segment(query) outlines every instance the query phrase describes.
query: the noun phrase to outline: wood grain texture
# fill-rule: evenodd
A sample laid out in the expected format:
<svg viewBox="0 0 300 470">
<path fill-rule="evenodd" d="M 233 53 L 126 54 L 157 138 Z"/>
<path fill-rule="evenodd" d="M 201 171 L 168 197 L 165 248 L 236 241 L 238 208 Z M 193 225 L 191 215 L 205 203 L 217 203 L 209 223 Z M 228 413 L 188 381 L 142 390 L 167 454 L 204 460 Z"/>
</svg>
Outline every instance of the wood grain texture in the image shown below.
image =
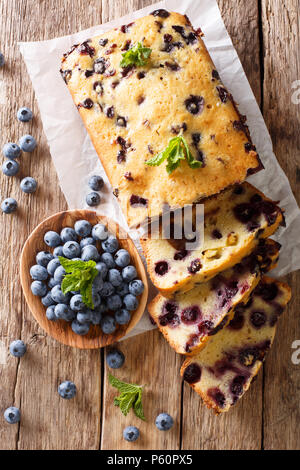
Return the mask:
<svg viewBox="0 0 300 470">
<path fill-rule="evenodd" d="M 291 184 L 295 196 L 300 203 L 300 194 L 299 190 L 300 180 L 300 137 L 299 133 L 300 111 L 300 104 L 292 100 L 292 96 L 300 87 L 298 82 L 296 89 L 292 87 L 294 82 L 300 79 L 300 64 L 299 60 L 300 42 L 299 35 L 300 31 L 299 0 L 291 0 L 283 2 L 279 0 L 262 0 L 263 50 L 264 80 L 263 84 L 264 96 L 263 113 L 273 141 L 275 153 Z M 288 282 L 292 289 L 292 299 L 287 312 L 280 321 L 274 346 L 265 365 L 264 398 L 264 438 L 263 445 L 265 449 L 300 449 L 299 429 L 300 409 L 299 397 L 300 383 L 300 373 L 299 366 L 292 363 L 291 357 L 293 352 L 292 343 L 300 338 L 299 307 L 299 300 L 300 272 L 288 276 Z"/>
</svg>

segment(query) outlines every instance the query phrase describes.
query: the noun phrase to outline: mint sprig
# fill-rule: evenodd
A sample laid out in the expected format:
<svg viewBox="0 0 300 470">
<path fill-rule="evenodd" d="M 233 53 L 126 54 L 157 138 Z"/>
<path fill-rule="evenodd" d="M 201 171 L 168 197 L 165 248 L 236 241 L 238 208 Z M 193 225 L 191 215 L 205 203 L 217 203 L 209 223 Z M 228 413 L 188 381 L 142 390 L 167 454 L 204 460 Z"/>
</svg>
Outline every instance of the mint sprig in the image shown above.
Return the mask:
<svg viewBox="0 0 300 470">
<path fill-rule="evenodd" d="M 152 49 L 143 46 L 141 42 L 136 43 L 134 46 L 124 53 L 122 55 L 123 58 L 120 64 L 121 68 L 125 68 L 129 66 L 142 66 L 146 65 L 147 62 L 152 52 Z"/>
<path fill-rule="evenodd" d="M 166 169 L 169 175 L 170 174 L 179 167 L 181 160 L 186 160 L 191 169 L 196 169 L 202 167 L 202 162 L 195 159 L 192 154 L 187 143 L 185 138 L 183 136 L 179 136 L 173 138 L 169 140 L 168 146 L 161 152 L 149 160 L 144 163 L 150 166 L 158 166 L 162 164 L 167 159 L 167 164 Z"/>
<path fill-rule="evenodd" d="M 120 395 L 114 399 L 114 405 L 119 407 L 122 413 L 126 416 L 132 407 L 136 416 L 141 419 L 145 420 L 142 403 L 142 397 L 143 387 L 138 385 L 126 383 L 109 374 L 109 381 L 111 385 L 119 390 Z"/>
<path fill-rule="evenodd" d="M 61 285 L 61 289 L 64 294 L 73 291 L 79 291 L 82 296 L 82 300 L 88 308 L 94 309 L 94 306 L 92 296 L 92 287 L 94 279 L 98 274 L 98 270 L 94 267 L 96 266 L 96 262 L 92 260 L 88 261 L 76 260 L 70 260 L 59 255 L 59 260 L 61 264 L 67 273 L 64 277 Z"/>
</svg>

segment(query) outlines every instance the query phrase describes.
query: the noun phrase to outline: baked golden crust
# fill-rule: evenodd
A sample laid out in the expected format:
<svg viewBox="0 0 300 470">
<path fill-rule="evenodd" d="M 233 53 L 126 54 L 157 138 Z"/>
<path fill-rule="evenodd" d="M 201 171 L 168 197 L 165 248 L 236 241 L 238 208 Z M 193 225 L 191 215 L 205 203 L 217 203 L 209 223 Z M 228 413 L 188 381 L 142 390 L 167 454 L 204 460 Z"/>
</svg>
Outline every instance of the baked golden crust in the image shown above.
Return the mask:
<svg viewBox="0 0 300 470">
<path fill-rule="evenodd" d="M 137 20 L 131 24 L 93 38 L 80 45 L 75 46 L 63 57 L 61 71 L 111 183 L 130 226 L 137 226 L 148 217 L 154 217 L 160 214 L 163 206 L 180 207 L 219 192 L 229 185 L 244 181 L 247 175 L 263 168 L 252 144 L 244 118 L 240 116 L 231 95 L 223 86 L 212 61 L 199 34 L 195 32 L 186 17 L 176 13 L 171 13 L 165 19 L 153 14 Z M 204 167 L 192 170 L 184 160 L 170 176 L 166 171 L 166 162 L 157 167 L 148 167 L 145 162 L 167 147 L 169 140 L 180 133 L 184 135 L 195 158 L 203 161 Z M 140 41 L 153 50 L 148 65 L 127 70 L 120 67 L 123 51 Z M 199 104 L 190 112 L 187 102 L 195 96 Z"/>
</svg>

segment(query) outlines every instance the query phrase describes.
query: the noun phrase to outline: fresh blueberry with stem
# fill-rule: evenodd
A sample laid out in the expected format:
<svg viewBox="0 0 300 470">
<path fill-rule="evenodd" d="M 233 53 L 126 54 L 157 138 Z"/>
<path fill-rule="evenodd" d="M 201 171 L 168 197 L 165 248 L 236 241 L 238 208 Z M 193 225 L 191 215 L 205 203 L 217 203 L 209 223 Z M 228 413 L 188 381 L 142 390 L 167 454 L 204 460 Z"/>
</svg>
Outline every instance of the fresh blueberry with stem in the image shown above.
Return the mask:
<svg viewBox="0 0 300 470">
<path fill-rule="evenodd" d="M 58 320 L 55 314 L 55 305 L 52 305 L 48 307 L 46 311 L 46 316 L 49 321 L 56 321 Z"/>
<path fill-rule="evenodd" d="M 88 206 L 93 207 L 97 206 L 100 204 L 101 200 L 101 198 L 99 194 L 95 192 L 90 192 L 86 197 L 86 202 Z"/>
<path fill-rule="evenodd" d="M 79 323 L 77 319 L 76 319 L 72 321 L 71 327 L 74 333 L 81 336 L 88 334 L 90 327 L 91 326 L 87 323 L 82 324 L 80 323 Z"/>
<path fill-rule="evenodd" d="M 111 316 L 107 315 L 102 318 L 100 323 L 101 327 L 102 330 L 104 334 L 112 334 L 115 332 L 116 328 L 116 324 L 115 319 Z"/>
<path fill-rule="evenodd" d="M 66 258 L 72 259 L 77 257 L 80 256 L 81 252 L 80 246 L 78 242 L 74 241 L 68 241 L 64 244 L 63 249 L 63 253 Z"/>
<path fill-rule="evenodd" d="M 80 236 L 81 237 L 87 237 L 91 234 L 92 228 L 91 224 L 86 220 L 79 220 L 78 222 L 77 220 L 74 226 L 74 227 L 76 234 Z"/>
<path fill-rule="evenodd" d="M 108 268 L 111 269 L 115 267 L 116 267 L 116 265 L 113 257 L 111 253 L 102 253 L 100 258 L 103 263 L 105 263 Z"/>
<path fill-rule="evenodd" d="M 20 167 L 18 162 L 14 160 L 9 160 L 9 159 L 5 161 L 4 162 L 2 165 L 2 171 L 4 175 L 11 177 L 11 176 L 15 176 L 19 171 L 19 169 Z"/>
<path fill-rule="evenodd" d="M 124 439 L 129 442 L 133 442 L 137 440 L 139 437 L 140 433 L 138 429 L 134 426 L 129 426 L 124 429 L 123 434 Z"/>
<path fill-rule="evenodd" d="M 137 277 L 137 272 L 135 267 L 131 265 L 124 267 L 122 271 L 122 276 L 125 281 L 128 282 L 132 281 L 133 280 Z"/>
<path fill-rule="evenodd" d="M 9 142 L 5 144 L 2 151 L 4 156 L 9 159 L 14 159 L 19 157 L 21 153 L 21 150 L 18 144 L 11 142 Z"/>
<path fill-rule="evenodd" d="M 108 237 L 108 231 L 106 226 L 102 224 L 99 223 L 94 226 L 92 230 L 92 236 L 94 240 L 99 241 L 103 241 L 107 239 Z"/>
<path fill-rule="evenodd" d="M 61 285 L 55 285 L 51 290 L 51 296 L 55 303 L 60 304 L 68 304 L 68 303 L 70 299 L 70 293 L 68 293 L 64 294 L 61 289 Z"/>
<path fill-rule="evenodd" d="M 166 431 L 172 428 L 174 421 L 172 417 L 168 414 L 166 413 L 162 413 L 158 415 L 155 422 L 157 428 L 162 431 Z"/>
<path fill-rule="evenodd" d="M 34 296 L 44 297 L 46 295 L 47 291 L 47 286 L 41 281 L 33 281 L 31 284 L 31 290 Z"/>
<path fill-rule="evenodd" d="M 88 245 L 84 247 L 81 254 L 81 258 L 83 261 L 87 261 L 92 260 L 97 262 L 98 260 L 99 262 L 100 257 L 99 253 L 95 245 Z"/>
<path fill-rule="evenodd" d="M 34 137 L 30 135 L 25 135 L 21 137 L 19 141 L 19 145 L 22 151 L 30 153 L 34 151 L 37 145 L 37 143 Z"/>
<path fill-rule="evenodd" d="M 17 112 L 17 119 L 22 122 L 28 122 L 33 118 L 33 114 L 31 110 L 27 107 L 21 107 Z"/>
<path fill-rule="evenodd" d="M 85 310 L 86 306 L 83 301 L 82 299 L 82 295 L 81 294 L 77 294 L 72 297 L 71 296 L 70 304 L 70 308 L 76 312 L 78 312 L 84 310 Z"/>
<path fill-rule="evenodd" d="M 63 243 L 65 243 L 69 241 L 76 241 L 76 243 L 78 239 L 76 231 L 72 228 L 68 227 L 64 227 L 61 232 L 60 235 L 60 237 Z"/>
<path fill-rule="evenodd" d="M 123 268 L 130 264 L 130 255 L 127 250 L 123 249 L 119 249 L 121 250 L 117 251 L 114 257 L 115 262 L 117 266 Z"/>
<path fill-rule="evenodd" d="M 47 270 L 49 275 L 52 276 L 54 275 L 56 269 L 60 266 L 60 262 L 58 258 L 54 258 L 48 263 L 47 268 Z"/>
<path fill-rule="evenodd" d="M 43 297 L 42 297 L 41 301 L 44 306 L 47 307 L 48 307 L 55 304 L 56 303 L 53 299 L 52 294 L 51 296 L 51 292 L 47 292 L 47 294 Z"/>
<path fill-rule="evenodd" d="M 144 289 L 144 285 L 142 281 L 138 279 L 135 279 L 129 283 L 129 292 L 134 295 L 137 296 L 141 295 L 143 293 Z"/>
<path fill-rule="evenodd" d="M 50 252 L 42 251 L 36 255 L 36 260 L 37 264 L 42 266 L 46 268 L 48 265 L 48 264 L 54 257 Z"/>
<path fill-rule="evenodd" d="M 119 310 L 122 306 L 122 300 L 121 296 L 117 294 L 114 294 L 108 297 L 107 296 L 106 302 L 107 306 L 109 309 L 110 310 L 115 311 Z"/>
<path fill-rule="evenodd" d="M 60 266 L 55 270 L 54 275 L 54 280 L 57 282 L 61 283 L 63 279 L 66 274 L 66 272 L 62 265 Z"/>
<path fill-rule="evenodd" d="M 115 318 L 116 322 L 120 325 L 123 325 L 128 324 L 131 318 L 130 312 L 127 309 L 123 308 L 115 312 Z"/>
<path fill-rule="evenodd" d="M 64 320 L 68 322 L 73 321 L 76 315 L 70 308 L 68 305 L 61 303 L 57 304 L 55 307 L 54 313 L 55 311 L 55 316 L 59 319 Z"/>
<path fill-rule="evenodd" d="M 114 293 L 115 289 L 114 288 L 110 282 L 104 282 L 102 287 L 99 291 L 100 296 L 105 298 L 110 296 Z"/>
<path fill-rule="evenodd" d="M 123 299 L 123 302 L 127 310 L 128 309 L 130 311 L 136 310 L 139 304 L 138 300 L 135 296 L 131 294 L 127 294 Z"/>
<path fill-rule="evenodd" d="M 5 420 L 10 424 L 14 424 L 19 422 L 21 417 L 20 410 L 16 407 L 10 407 L 5 410 L 4 415 Z"/>
<path fill-rule="evenodd" d="M 117 369 L 122 367 L 124 363 L 125 359 L 125 357 L 123 353 L 117 349 L 113 349 L 109 351 L 106 356 L 106 361 L 109 367 L 113 369 Z"/>
<path fill-rule="evenodd" d="M 57 233 L 53 231 L 48 231 L 44 236 L 44 240 L 47 245 L 54 248 L 60 245 L 61 243 L 61 239 L 58 233 Z"/>
<path fill-rule="evenodd" d="M 101 246 L 104 251 L 112 254 L 116 252 L 119 246 L 119 243 L 116 237 L 112 235 L 110 235 L 106 240 L 102 242 Z"/>
<path fill-rule="evenodd" d="M 121 273 L 116 269 L 112 268 L 114 269 L 110 269 L 108 273 L 108 280 L 114 287 L 118 287 L 121 286 L 123 281 Z"/>
<path fill-rule="evenodd" d="M 30 268 L 30 274 L 33 280 L 43 281 L 47 279 L 48 277 L 48 272 L 46 268 L 40 265 L 35 265 Z"/>
<path fill-rule="evenodd" d="M 23 192 L 27 194 L 31 194 L 35 192 L 37 188 L 37 181 L 32 177 L 26 177 L 24 178 L 23 178 L 20 184 L 20 187 Z"/>
<path fill-rule="evenodd" d="M 3 67 L 5 63 L 5 61 L 3 53 L 0 52 L 0 67 Z"/>
<path fill-rule="evenodd" d="M 9 349 L 12 356 L 20 358 L 21 357 L 23 357 L 27 350 L 26 344 L 21 340 L 16 340 L 10 343 Z"/>
<path fill-rule="evenodd" d="M 101 190 L 104 185 L 104 181 L 102 177 L 98 175 L 94 175 L 90 177 L 88 184 L 90 188 L 94 191 L 97 191 Z"/>
<path fill-rule="evenodd" d="M 13 198 L 6 198 L 1 204 L 1 208 L 2 212 L 6 214 L 10 214 L 17 210 L 18 205 L 16 200 Z"/>
<path fill-rule="evenodd" d="M 58 392 L 61 397 L 65 399 L 71 399 L 75 397 L 77 391 L 76 386 L 73 382 L 69 381 L 63 381 L 58 387 Z"/>
</svg>

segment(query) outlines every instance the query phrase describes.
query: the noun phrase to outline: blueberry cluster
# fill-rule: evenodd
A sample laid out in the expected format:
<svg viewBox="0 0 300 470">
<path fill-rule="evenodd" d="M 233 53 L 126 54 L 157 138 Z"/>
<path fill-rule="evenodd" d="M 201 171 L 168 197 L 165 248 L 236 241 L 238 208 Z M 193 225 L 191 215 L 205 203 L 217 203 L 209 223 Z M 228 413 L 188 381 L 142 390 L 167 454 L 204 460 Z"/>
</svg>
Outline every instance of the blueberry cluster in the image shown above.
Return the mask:
<svg viewBox="0 0 300 470">
<path fill-rule="evenodd" d="M 102 177 L 98 175 L 94 175 L 90 177 L 88 184 L 92 192 L 88 193 L 86 197 L 86 202 L 88 206 L 94 207 L 99 205 L 101 201 L 101 197 L 98 191 L 102 189 L 104 185 L 104 181 Z"/>
<path fill-rule="evenodd" d="M 86 220 L 79 220 L 75 223 L 74 228 L 68 227 L 63 228 L 60 234 L 53 231 L 47 232 L 44 237 L 45 244 L 54 249 L 53 254 L 45 251 L 37 253 L 35 265 L 31 267 L 30 274 L 33 280 L 31 286 L 32 294 L 41 297 L 42 304 L 46 307 L 46 315 L 49 321 L 64 320 L 71 323 L 72 330 L 79 335 L 86 335 L 89 331 L 91 325 L 100 325 L 103 334 L 113 334 L 118 325 L 124 325 L 129 323 L 132 311 L 136 310 L 139 304 L 138 296 L 142 294 L 144 287 L 143 282 L 137 278 L 136 268 L 130 264 L 131 260 L 130 255 L 126 249 L 120 249 L 118 240 L 115 236 L 109 233 L 105 225 L 101 224 L 92 225 Z M 80 259 L 85 262 L 92 260 L 96 262 L 97 276 L 93 281 L 92 294 L 94 309 L 87 308 L 80 292 L 63 293 L 61 286 L 66 272 L 60 262 L 59 255 L 71 260 Z"/>
</svg>

